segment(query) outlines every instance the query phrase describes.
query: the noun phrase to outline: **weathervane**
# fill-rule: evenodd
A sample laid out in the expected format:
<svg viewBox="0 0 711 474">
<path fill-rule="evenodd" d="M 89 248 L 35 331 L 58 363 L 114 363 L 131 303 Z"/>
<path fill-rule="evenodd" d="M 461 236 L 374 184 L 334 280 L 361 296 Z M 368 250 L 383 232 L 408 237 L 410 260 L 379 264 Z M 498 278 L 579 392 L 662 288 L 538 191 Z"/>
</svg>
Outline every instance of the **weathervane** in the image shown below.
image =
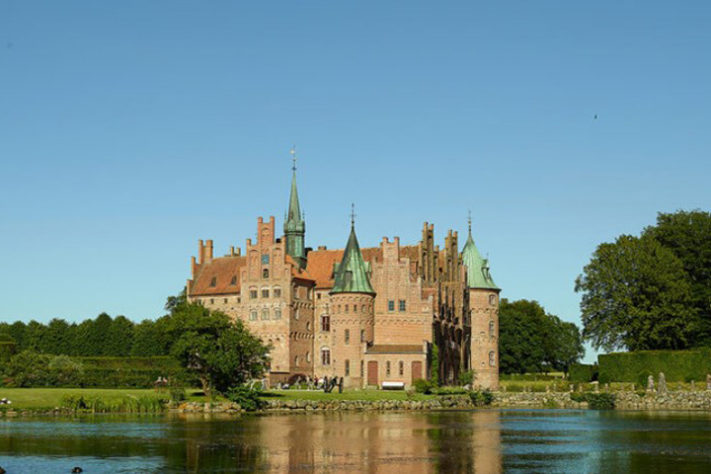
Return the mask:
<svg viewBox="0 0 711 474">
<path fill-rule="evenodd" d="M 292 156 L 292 162 L 293 162 L 292 166 L 292 170 L 295 171 L 296 171 L 296 154 L 295 145 L 293 145 L 290 151 L 290 153 Z"/>
<path fill-rule="evenodd" d="M 352 227 L 354 226 L 355 218 L 356 217 L 355 210 L 354 211 L 355 207 L 353 202 L 351 205 L 351 223 Z"/>
<path fill-rule="evenodd" d="M 471 221 L 472 223 L 471 214 L 471 210 L 468 210 L 468 228 L 470 235 L 471 233 Z"/>
</svg>

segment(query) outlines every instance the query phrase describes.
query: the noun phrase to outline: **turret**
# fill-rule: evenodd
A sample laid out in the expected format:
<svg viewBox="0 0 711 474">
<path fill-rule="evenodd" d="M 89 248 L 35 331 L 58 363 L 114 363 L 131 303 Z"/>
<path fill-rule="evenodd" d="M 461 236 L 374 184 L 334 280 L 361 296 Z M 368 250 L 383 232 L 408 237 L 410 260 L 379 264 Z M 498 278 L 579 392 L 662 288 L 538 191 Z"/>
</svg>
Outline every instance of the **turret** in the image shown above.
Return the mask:
<svg viewBox="0 0 711 474">
<path fill-rule="evenodd" d="M 476 373 L 475 385 L 480 387 L 494 390 L 498 389 L 499 373 L 499 356 L 498 345 L 499 323 L 499 296 L 500 290 L 494 282 L 489 270 L 488 260 L 481 257 L 472 237 L 470 218 L 468 238 L 462 252 L 462 262 L 466 267 L 466 276 L 467 290 L 469 294 L 469 308 L 471 335 L 471 367 Z"/>
<path fill-rule="evenodd" d="M 306 264 L 305 237 L 305 222 L 301 213 L 296 182 L 296 158 L 295 151 L 292 147 L 291 153 L 293 158 L 292 177 L 289 204 L 284 224 L 284 232 L 286 243 L 286 253 L 291 256 L 300 268 L 304 268 Z"/>
<path fill-rule="evenodd" d="M 356 236 L 353 219 L 352 218 L 350 235 L 341 262 L 334 268 L 334 288 L 330 291 L 332 314 L 331 320 L 335 346 L 338 352 L 334 354 L 335 375 L 344 377 L 344 384 L 349 387 L 362 387 L 366 384 L 363 375 L 363 355 L 368 344 L 372 344 L 374 331 L 374 303 L 375 293 L 370 282 L 371 267 L 369 263 L 364 261 Z"/>
</svg>

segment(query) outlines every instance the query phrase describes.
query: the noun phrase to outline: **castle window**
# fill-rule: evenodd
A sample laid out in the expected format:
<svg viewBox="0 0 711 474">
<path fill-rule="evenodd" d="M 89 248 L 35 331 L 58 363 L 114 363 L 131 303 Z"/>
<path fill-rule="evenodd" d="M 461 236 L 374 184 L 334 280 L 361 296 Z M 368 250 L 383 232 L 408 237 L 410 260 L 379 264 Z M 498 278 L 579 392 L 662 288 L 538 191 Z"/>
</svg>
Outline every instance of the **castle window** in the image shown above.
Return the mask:
<svg viewBox="0 0 711 474">
<path fill-rule="evenodd" d="M 349 329 L 345 329 L 344 334 L 344 338 L 345 344 L 349 344 L 350 338 L 350 333 Z"/>
<path fill-rule="evenodd" d="M 494 294 L 490 295 L 489 296 L 489 304 L 492 306 L 496 305 L 496 295 L 492 295 Z"/>
<path fill-rule="evenodd" d="M 273 319 L 278 320 L 280 320 L 282 316 L 282 313 L 280 308 L 276 308 L 274 311 L 274 315 Z"/>
<path fill-rule="evenodd" d="M 214 298 L 213 300 L 211 297 L 210 302 L 211 305 L 214 304 Z"/>
<path fill-rule="evenodd" d="M 341 310 L 341 305 L 337 305 L 337 312 L 339 312 L 340 314 Z"/>
<path fill-rule="evenodd" d="M 494 351 L 490 351 L 489 354 L 489 364 L 491 367 L 495 367 L 496 365 L 496 360 L 495 353 Z"/>
<path fill-rule="evenodd" d="M 322 365 L 326 365 L 324 366 L 330 365 L 331 359 L 330 353 L 330 349 L 326 348 L 321 348 L 321 353 Z"/>
<path fill-rule="evenodd" d="M 406 301 L 404 300 L 399 300 L 399 311 L 402 312 L 406 311 Z"/>
<path fill-rule="evenodd" d="M 231 287 L 232 286 L 236 286 L 237 282 L 237 276 L 233 276 L 230 282 Z"/>
<path fill-rule="evenodd" d="M 361 311 L 363 312 L 361 313 L 365 313 L 367 312 L 367 308 L 366 305 L 362 305 Z"/>
<path fill-rule="evenodd" d="M 345 304 L 344 307 L 344 312 L 347 313 L 348 313 L 349 309 L 349 305 L 347 304 Z"/>
<path fill-rule="evenodd" d="M 268 288 L 264 288 L 261 290 L 261 294 L 262 298 L 269 298 L 269 290 Z"/>
<path fill-rule="evenodd" d="M 388 378 L 391 374 L 391 365 L 390 361 L 387 361 L 386 364 L 386 376 L 388 376 Z"/>
<path fill-rule="evenodd" d="M 306 330 L 310 332 L 311 330 L 311 324 L 312 323 L 308 322 L 306 324 Z"/>
<path fill-rule="evenodd" d="M 258 295 L 258 292 L 256 288 L 254 289 L 250 289 L 250 299 L 256 299 Z"/>
<path fill-rule="evenodd" d="M 250 313 L 250 320 L 252 321 L 256 321 L 257 319 L 257 312 L 256 310 L 252 310 Z"/>
<path fill-rule="evenodd" d="M 325 332 L 329 332 L 330 330 L 330 316 L 326 315 L 322 315 L 321 318 L 321 331 Z"/>
<path fill-rule="evenodd" d="M 493 320 L 490 320 L 489 325 L 489 335 L 490 337 L 494 337 L 495 335 L 495 324 Z"/>
<path fill-rule="evenodd" d="M 226 304 L 228 303 L 228 298 L 224 298 L 223 302 Z"/>
<path fill-rule="evenodd" d="M 261 263 L 264 264 L 269 264 L 269 255 L 267 254 L 262 254 L 261 257 Z"/>
<path fill-rule="evenodd" d="M 273 296 L 276 298 L 280 298 L 281 296 L 281 288 L 277 287 L 273 289 Z"/>
<path fill-rule="evenodd" d="M 299 360 L 298 355 L 294 357 L 294 364 L 295 366 L 298 365 Z"/>
<path fill-rule="evenodd" d="M 269 269 L 265 268 L 262 272 L 262 278 L 264 279 L 268 279 L 269 277 Z"/>
<path fill-rule="evenodd" d="M 364 362 L 362 359 L 360 362 L 360 376 L 361 378 L 364 377 Z"/>
<path fill-rule="evenodd" d="M 399 361 L 399 366 L 398 368 L 399 376 L 404 376 L 404 363 L 403 361 Z"/>
<path fill-rule="evenodd" d="M 307 351 L 306 356 L 306 362 L 309 363 L 311 362 L 311 356 L 309 351 Z"/>
<path fill-rule="evenodd" d="M 212 278 L 210 282 L 210 287 L 215 287 L 216 285 L 216 277 L 212 277 Z"/>
<path fill-rule="evenodd" d="M 348 359 L 346 359 L 345 362 L 345 376 L 349 376 L 350 374 L 350 364 Z"/>
<path fill-rule="evenodd" d="M 388 300 L 388 310 L 389 312 L 393 312 L 395 308 L 395 304 L 394 300 Z"/>
<path fill-rule="evenodd" d="M 269 320 L 269 309 L 265 308 L 263 310 L 262 308 L 262 312 L 261 319 L 264 320 Z"/>
<path fill-rule="evenodd" d="M 300 309 L 296 308 L 294 310 L 294 319 L 297 320 L 299 319 L 299 310 Z"/>
<path fill-rule="evenodd" d="M 365 330 L 361 329 L 360 334 L 360 342 L 366 342 L 366 334 Z"/>
<path fill-rule="evenodd" d="M 321 299 L 321 295 L 322 297 L 321 293 L 317 293 L 317 299 Z"/>
</svg>

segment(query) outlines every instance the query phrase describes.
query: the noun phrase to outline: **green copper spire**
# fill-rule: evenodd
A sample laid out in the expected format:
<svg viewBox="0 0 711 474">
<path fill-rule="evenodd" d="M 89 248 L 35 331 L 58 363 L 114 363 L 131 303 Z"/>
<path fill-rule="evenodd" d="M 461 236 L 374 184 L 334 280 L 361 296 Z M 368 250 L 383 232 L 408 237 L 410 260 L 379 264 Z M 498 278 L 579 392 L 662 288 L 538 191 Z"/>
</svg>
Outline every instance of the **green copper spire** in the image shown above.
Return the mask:
<svg viewBox="0 0 711 474">
<path fill-rule="evenodd" d="M 369 263 L 364 261 L 356 236 L 354 224 L 354 217 L 352 214 L 351 221 L 351 229 L 348 241 L 341 262 L 335 267 L 334 274 L 334 286 L 330 293 L 360 293 L 375 294 L 373 289 L 369 280 L 370 268 Z"/>
<path fill-rule="evenodd" d="M 296 154 L 295 149 L 293 146 L 290 152 L 292 156 L 293 163 L 292 168 L 293 173 L 292 178 L 289 205 L 284 225 L 284 231 L 286 242 L 286 251 L 298 264 L 300 268 L 304 268 L 306 264 L 306 259 L 304 238 L 305 234 L 305 223 L 302 216 L 299 203 L 296 180 Z"/>
<path fill-rule="evenodd" d="M 462 262 L 467 268 L 467 285 L 469 288 L 498 289 L 491 276 L 488 265 L 488 260 L 483 258 L 476 247 L 471 232 L 471 218 L 469 218 L 469 229 L 468 238 L 462 252 Z"/>
</svg>

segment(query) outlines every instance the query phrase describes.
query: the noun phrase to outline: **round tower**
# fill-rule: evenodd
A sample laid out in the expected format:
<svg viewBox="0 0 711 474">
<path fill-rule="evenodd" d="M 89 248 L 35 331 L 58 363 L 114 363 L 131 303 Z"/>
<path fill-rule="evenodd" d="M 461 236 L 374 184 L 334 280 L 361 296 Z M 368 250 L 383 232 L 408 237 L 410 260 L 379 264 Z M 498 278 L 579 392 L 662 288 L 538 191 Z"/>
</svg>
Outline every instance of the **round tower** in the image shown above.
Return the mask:
<svg viewBox="0 0 711 474">
<path fill-rule="evenodd" d="M 467 290 L 469 294 L 469 309 L 471 337 L 471 360 L 470 367 L 475 371 L 476 377 L 473 385 L 498 391 L 499 381 L 499 353 L 498 346 L 499 324 L 499 296 L 500 290 L 495 284 L 491 276 L 487 259 L 482 258 L 472 238 L 470 220 L 469 225 L 469 235 L 462 252 L 462 262 L 467 268 Z"/>
<path fill-rule="evenodd" d="M 354 223 L 352 218 L 350 235 L 341 262 L 334 267 L 334 288 L 330 291 L 331 321 L 332 331 L 334 376 L 343 377 L 345 387 L 364 387 L 365 381 L 364 354 L 368 343 L 372 343 L 374 330 L 374 303 L 375 293 L 370 282 L 371 269 L 369 263 L 363 260 L 355 232 Z"/>
</svg>

